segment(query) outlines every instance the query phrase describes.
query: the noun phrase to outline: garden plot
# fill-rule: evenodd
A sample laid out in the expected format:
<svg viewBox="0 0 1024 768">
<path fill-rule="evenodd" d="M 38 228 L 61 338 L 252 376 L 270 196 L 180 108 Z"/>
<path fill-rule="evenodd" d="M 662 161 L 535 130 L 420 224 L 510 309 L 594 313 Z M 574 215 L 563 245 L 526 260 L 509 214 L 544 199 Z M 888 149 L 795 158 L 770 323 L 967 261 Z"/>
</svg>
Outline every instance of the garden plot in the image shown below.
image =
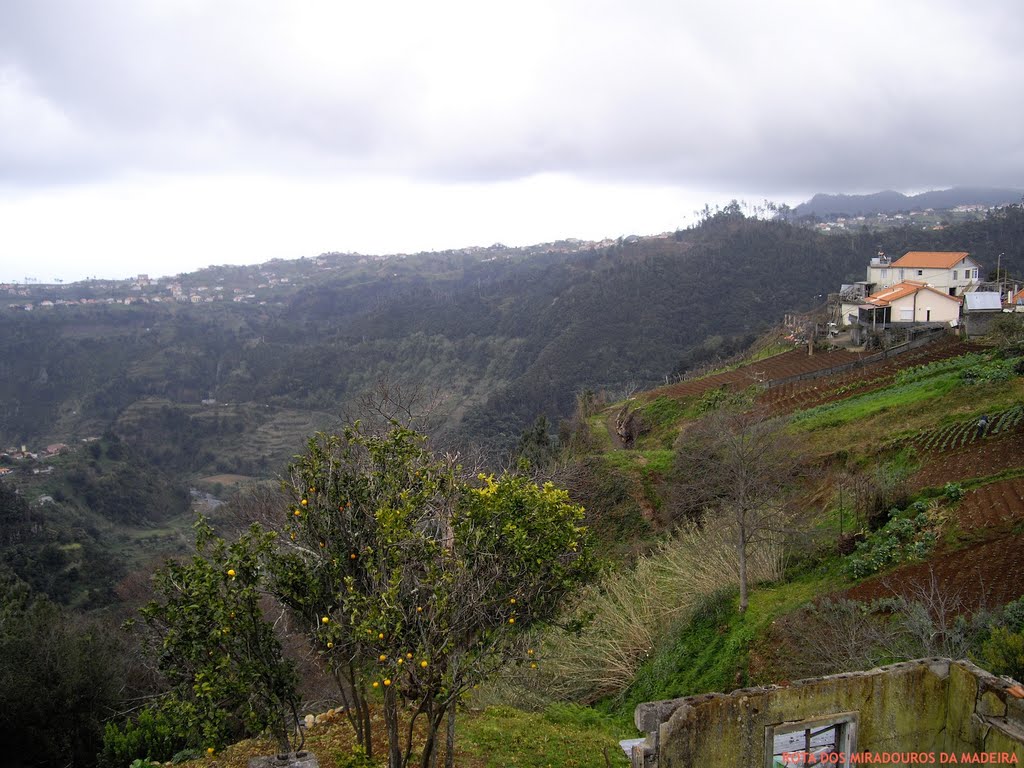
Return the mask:
<svg viewBox="0 0 1024 768">
<path fill-rule="evenodd" d="M 999 481 L 985 485 L 967 492 L 956 509 L 955 516 L 958 526 L 965 532 L 988 529 L 1008 529 L 1024 521 L 1024 478 L 1017 477 Z"/>
<path fill-rule="evenodd" d="M 1024 595 L 1024 533 L 1002 536 L 958 550 L 937 553 L 929 561 L 903 565 L 886 574 L 868 580 L 849 590 L 845 596 L 853 600 L 866 601 L 906 594 L 911 600 L 931 590 L 932 578 L 940 593 L 951 599 L 958 598 L 966 610 L 993 609 Z"/>
</svg>

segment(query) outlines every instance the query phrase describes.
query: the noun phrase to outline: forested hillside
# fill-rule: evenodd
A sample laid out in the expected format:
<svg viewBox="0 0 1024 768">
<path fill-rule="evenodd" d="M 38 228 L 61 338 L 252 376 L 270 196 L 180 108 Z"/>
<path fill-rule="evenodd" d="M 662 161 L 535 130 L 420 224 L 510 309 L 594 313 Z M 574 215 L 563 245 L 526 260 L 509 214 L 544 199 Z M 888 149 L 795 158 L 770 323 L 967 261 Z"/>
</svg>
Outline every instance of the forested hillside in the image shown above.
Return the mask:
<svg viewBox="0 0 1024 768">
<path fill-rule="evenodd" d="M 487 260 L 458 253 L 425 254 L 380 262 L 374 269 L 352 266 L 265 304 L 64 307 L 31 313 L 4 311 L 4 332 L 0 337 L 0 441 L 4 445 L 72 439 L 113 429 L 148 457 L 177 472 L 273 474 L 312 426 L 323 426 L 382 376 L 439 390 L 444 428 L 461 441 L 475 441 L 496 450 L 507 449 L 536 415 L 566 416 L 578 390 L 652 386 L 691 365 L 735 349 L 790 311 L 809 308 L 841 282 L 862 277 L 865 261 L 878 250 L 953 248 L 968 250 L 988 268 L 1000 252 L 1011 272 L 1024 272 L 1024 215 L 1015 207 L 989 219 L 941 231 L 903 231 L 825 237 L 785 223 L 744 218 L 739 209 L 726 208 L 694 228 L 667 238 L 642 238 L 572 254 L 550 253 L 525 257 L 511 250 L 491 249 Z M 217 407 L 199 405 L 203 399 L 216 399 Z"/>
</svg>

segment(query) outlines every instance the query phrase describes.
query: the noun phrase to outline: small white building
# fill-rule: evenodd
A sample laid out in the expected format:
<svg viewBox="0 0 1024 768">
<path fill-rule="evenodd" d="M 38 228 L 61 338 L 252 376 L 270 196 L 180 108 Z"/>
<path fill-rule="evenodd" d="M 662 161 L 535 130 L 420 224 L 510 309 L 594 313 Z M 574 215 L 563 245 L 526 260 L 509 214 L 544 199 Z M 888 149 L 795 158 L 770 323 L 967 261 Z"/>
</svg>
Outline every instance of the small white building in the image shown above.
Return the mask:
<svg viewBox="0 0 1024 768">
<path fill-rule="evenodd" d="M 895 261 L 890 261 L 884 254 L 872 259 L 867 269 L 867 282 L 874 285 L 875 290 L 885 289 L 906 281 L 921 282 L 954 296 L 960 296 L 979 282 L 980 265 L 965 252 L 934 252 L 912 251 Z"/>
<path fill-rule="evenodd" d="M 956 325 L 960 318 L 962 299 L 920 282 L 906 281 L 874 293 L 858 304 L 842 306 L 844 323 L 859 322 L 866 324 L 919 323 L 945 323 Z"/>
</svg>

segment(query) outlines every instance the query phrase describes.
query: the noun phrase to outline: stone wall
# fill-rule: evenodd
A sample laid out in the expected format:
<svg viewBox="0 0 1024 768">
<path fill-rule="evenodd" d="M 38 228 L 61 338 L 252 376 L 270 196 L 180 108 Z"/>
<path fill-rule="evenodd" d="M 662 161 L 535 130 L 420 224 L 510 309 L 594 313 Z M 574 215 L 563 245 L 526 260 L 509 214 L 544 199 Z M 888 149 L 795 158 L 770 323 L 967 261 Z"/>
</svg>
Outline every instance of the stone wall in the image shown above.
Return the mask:
<svg viewBox="0 0 1024 768">
<path fill-rule="evenodd" d="M 969 662 L 934 658 L 902 663 L 867 671 L 799 681 L 784 685 L 739 690 L 729 694 L 709 694 L 638 705 L 635 714 L 636 727 L 649 734 L 645 742 L 633 747 L 633 768 L 757 768 L 771 766 L 771 729 L 789 730 L 830 720 L 843 721 L 852 746 L 846 747 L 857 754 L 895 752 L 934 755 L 934 765 L 952 753 L 995 753 L 1014 756 L 1018 764 L 1024 763 L 1024 687 L 983 671 Z"/>
</svg>

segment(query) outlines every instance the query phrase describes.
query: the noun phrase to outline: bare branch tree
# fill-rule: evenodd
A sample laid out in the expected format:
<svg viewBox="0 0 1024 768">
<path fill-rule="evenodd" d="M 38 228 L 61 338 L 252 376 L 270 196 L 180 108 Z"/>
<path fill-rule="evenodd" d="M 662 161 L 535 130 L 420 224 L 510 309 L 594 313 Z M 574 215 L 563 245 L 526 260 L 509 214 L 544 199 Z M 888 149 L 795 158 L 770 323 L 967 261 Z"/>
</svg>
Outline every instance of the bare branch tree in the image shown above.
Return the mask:
<svg viewBox="0 0 1024 768">
<path fill-rule="evenodd" d="M 360 396 L 354 413 L 345 412 L 345 423 L 353 423 L 357 418 L 370 419 L 377 422 L 376 426 L 385 431 L 395 424 L 428 433 L 433 425 L 433 414 L 442 401 L 440 389 L 428 390 L 422 382 L 404 382 L 393 380 L 386 374 L 379 377 L 372 387 Z"/>
<path fill-rule="evenodd" d="M 801 473 L 801 452 L 796 438 L 785 431 L 783 420 L 768 418 L 759 411 L 736 411 L 723 409 L 713 412 L 686 430 L 677 441 L 676 478 L 671 510 L 675 516 L 700 523 L 708 516 L 729 517 L 735 529 L 740 596 L 739 611 L 745 612 L 748 602 L 747 562 L 749 550 L 770 535 L 776 537 L 787 530 L 790 517 L 789 490 Z"/>
</svg>

